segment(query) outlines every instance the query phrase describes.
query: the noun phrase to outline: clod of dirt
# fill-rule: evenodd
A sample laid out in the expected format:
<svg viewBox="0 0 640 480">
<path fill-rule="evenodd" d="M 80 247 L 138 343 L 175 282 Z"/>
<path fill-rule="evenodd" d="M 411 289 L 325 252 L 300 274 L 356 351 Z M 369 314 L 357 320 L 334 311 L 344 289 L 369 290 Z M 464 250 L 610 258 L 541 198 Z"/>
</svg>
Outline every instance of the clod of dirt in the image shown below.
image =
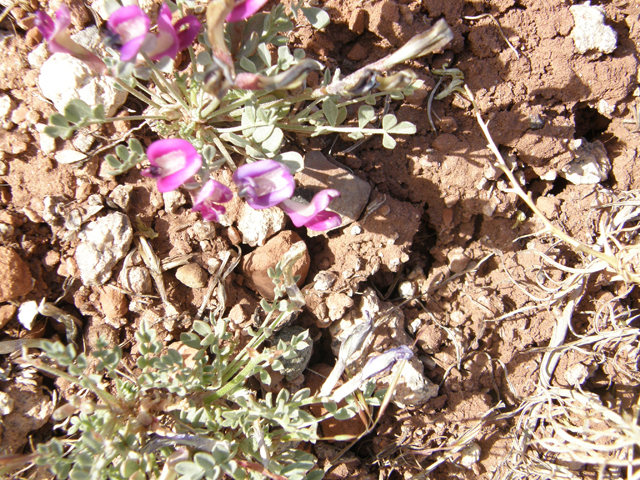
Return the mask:
<svg viewBox="0 0 640 480">
<path fill-rule="evenodd" d="M 27 436 L 31 431 L 39 429 L 46 423 L 53 411 L 53 405 L 50 399 L 43 394 L 42 387 L 17 383 L 11 383 L 3 387 L 3 391 L 10 396 L 14 403 L 14 408 L 10 413 L 2 418 L 3 427 L 0 452 L 5 455 L 16 453 L 21 447 L 27 443 Z"/>
<path fill-rule="evenodd" d="M 569 8 L 574 18 L 575 24 L 570 36 L 573 38 L 576 52 L 583 54 L 590 50 L 596 50 L 608 54 L 613 52 L 617 46 L 617 34 L 613 29 L 605 24 L 605 9 L 601 6 L 591 6 L 589 0 L 582 5 L 575 5 Z"/>
<path fill-rule="evenodd" d="M 100 293 L 100 302 L 103 311 L 106 316 L 111 319 L 117 319 L 125 315 L 128 311 L 128 304 L 126 296 L 120 291 L 106 286 Z"/>
<path fill-rule="evenodd" d="M 333 199 L 328 210 L 338 213 L 341 217 L 342 221 L 340 228 L 357 220 L 367 204 L 371 190 L 370 184 L 332 163 L 319 151 L 311 151 L 306 154 L 304 162 L 305 167 L 294 176 L 299 185 L 313 193 L 326 188 L 338 190 L 342 196 Z M 310 237 L 319 233 L 309 231 Z"/>
<path fill-rule="evenodd" d="M 0 278 L 0 302 L 5 302 L 25 295 L 31 291 L 33 287 L 33 279 L 28 266 L 16 252 L 10 248 L 6 247 L 0 247 L 0 272 L 3 272 Z"/>
<path fill-rule="evenodd" d="M 207 272 L 197 264 L 192 263 L 179 267 L 176 271 L 175 276 L 181 283 L 193 289 L 202 288 L 206 285 L 208 278 Z"/>
<path fill-rule="evenodd" d="M 266 240 L 282 230 L 286 224 L 286 217 L 283 211 L 276 207 L 260 210 L 255 210 L 245 203 L 241 211 L 237 226 L 238 230 L 242 235 L 242 243 L 252 246 L 263 246 Z"/>
<path fill-rule="evenodd" d="M 606 150 L 602 142 L 598 141 L 590 143 L 582 139 L 578 139 L 571 142 L 571 149 L 576 157 L 562 169 L 561 173 L 567 180 L 576 185 L 581 185 L 596 184 L 606 180 L 611 169 L 611 164 L 608 158 Z"/>
<path fill-rule="evenodd" d="M 127 216 L 118 212 L 114 212 L 87 225 L 80 235 L 82 242 L 76 249 L 75 257 L 84 285 L 102 285 L 111 277 L 111 272 L 116 263 L 125 256 L 129 249 L 133 236 L 133 230 Z"/>
<path fill-rule="evenodd" d="M 42 66 L 38 80 L 38 84 L 44 96 L 52 101 L 58 111 L 62 112 L 67 104 L 73 99 L 79 98 L 91 106 L 104 105 L 106 115 L 110 117 L 114 115 L 127 98 L 127 91 L 115 89 L 115 82 L 107 76 L 99 76 L 81 61 L 69 55 L 58 53 L 49 58 Z"/>
<path fill-rule="evenodd" d="M 178 208 L 186 204 L 187 200 L 182 192 L 175 190 L 176 191 L 167 192 L 162 194 L 165 210 L 168 213 L 174 214 L 177 213 Z"/>
<path fill-rule="evenodd" d="M 269 300 L 273 300 L 274 296 L 274 285 L 272 280 L 267 273 L 268 269 L 275 267 L 292 245 L 302 240 L 295 232 L 285 230 L 270 240 L 263 246 L 259 247 L 245 257 L 242 262 L 242 270 L 246 277 L 245 284 L 250 288 L 256 291 L 261 295 Z M 310 266 L 310 257 L 307 250 L 305 255 L 293 265 L 293 275 L 301 275 L 297 285 L 302 287 Z"/>
<path fill-rule="evenodd" d="M 12 319 L 16 312 L 18 308 L 14 305 L 8 304 L 0 306 L 0 328 L 2 328 Z"/>
</svg>

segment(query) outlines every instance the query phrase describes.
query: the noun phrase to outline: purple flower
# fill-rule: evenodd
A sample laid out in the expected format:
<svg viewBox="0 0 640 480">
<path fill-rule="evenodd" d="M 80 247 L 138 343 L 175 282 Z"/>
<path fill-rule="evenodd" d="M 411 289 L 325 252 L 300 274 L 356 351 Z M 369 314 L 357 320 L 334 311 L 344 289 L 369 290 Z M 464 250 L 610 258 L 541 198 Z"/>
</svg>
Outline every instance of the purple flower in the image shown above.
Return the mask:
<svg viewBox="0 0 640 480">
<path fill-rule="evenodd" d="M 52 53 L 64 53 L 69 54 L 82 61 L 95 71 L 102 74 L 106 71 L 106 67 L 103 61 L 83 47 L 72 40 L 67 31 L 70 24 L 70 12 L 67 6 L 62 4 L 56 13 L 56 20 L 55 21 L 48 15 L 40 10 L 35 13 L 36 17 L 35 24 L 44 37 L 49 43 L 49 48 Z"/>
<path fill-rule="evenodd" d="M 238 185 L 239 191 L 239 196 L 246 198 L 249 205 L 255 209 L 265 209 L 276 205 L 290 198 L 293 194 L 295 187 L 295 182 L 288 169 L 279 163 L 273 160 L 263 160 L 240 166 L 233 175 L 233 181 Z"/>
<path fill-rule="evenodd" d="M 340 196 L 340 192 L 332 189 L 325 189 L 315 194 L 310 204 L 301 203 L 290 199 L 284 201 L 279 205 L 289 216 L 296 227 L 305 226 L 311 230 L 322 231 L 331 229 L 341 225 L 341 218 L 337 213 L 326 211 L 332 199 Z"/>
<path fill-rule="evenodd" d="M 405 345 L 388 350 L 380 355 L 370 358 L 367 362 L 362 371 L 362 380 L 364 381 L 379 374 L 387 372 L 392 369 L 395 364 L 399 361 L 410 359 L 413 355 L 412 349 Z"/>
<path fill-rule="evenodd" d="M 200 156 L 195 148 L 188 141 L 180 139 L 166 139 L 153 142 L 148 148 L 146 154 L 152 166 L 145 169 L 140 173 L 145 176 L 158 179 L 157 184 L 158 191 L 163 193 L 175 190 L 195 175 L 201 167 L 202 161 Z"/>
<path fill-rule="evenodd" d="M 226 22 L 235 22 L 246 19 L 250 17 L 260 10 L 264 4 L 266 4 L 268 0 L 247 0 L 241 1 L 236 0 L 232 11 L 226 18 Z"/>
<path fill-rule="evenodd" d="M 221 203 L 225 203 L 231 200 L 233 195 L 230 189 L 216 180 L 211 179 L 204 184 L 199 192 L 195 200 L 192 210 L 201 212 L 203 219 L 207 221 L 219 221 L 219 215 L 225 213 L 225 207 L 217 204 Z"/>
<path fill-rule="evenodd" d="M 158 20 L 158 35 L 154 36 L 148 48 L 145 44 L 143 50 L 147 51 L 151 60 L 155 61 L 167 56 L 175 59 L 178 52 L 188 48 L 195 39 L 200 29 L 201 25 L 195 16 L 191 15 L 182 18 L 175 23 L 175 25 L 171 23 L 172 14 L 170 9 L 165 2 L 161 8 Z"/>
<path fill-rule="evenodd" d="M 127 62 L 135 58 L 140 50 L 149 32 L 150 25 L 150 21 L 148 17 L 141 8 L 135 5 L 130 5 L 118 9 L 110 16 L 107 23 L 108 29 L 119 37 L 121 60 Z"/>
</svg>

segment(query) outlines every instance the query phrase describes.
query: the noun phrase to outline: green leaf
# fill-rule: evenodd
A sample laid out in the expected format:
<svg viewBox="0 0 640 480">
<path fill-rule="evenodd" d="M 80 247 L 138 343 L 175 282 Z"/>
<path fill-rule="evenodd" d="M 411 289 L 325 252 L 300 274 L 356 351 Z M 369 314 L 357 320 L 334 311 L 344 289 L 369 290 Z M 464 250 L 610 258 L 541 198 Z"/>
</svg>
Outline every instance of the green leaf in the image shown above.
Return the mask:
<svg viewBox="0 0 640 480">
<path fill-rule="evenodd" d="M 137 139 L 133 138 L 129 140 L 128 144 L 130 151 L 139 155 L 143 155 L 144 153 L 144 149 L 142 145 Z"/>
<path fill-rule="evenodd" d="M 331 126 L 335 127 L 337 125 L 338 113 L 338 109 L 335 103 L 331 99 L 327 99 L 323 101 L 322 110 L 325 117 Z"/>
<path fill-rule="evenodd" d="M 191 332 L 183 332 L 180 336 L 180 341 L 184 344 L 192 348 L 196 349 L 200 349 L 201 345 L 201 340 L 199 336 Z"/>
<path fill-rule="evenodd" d="M 92 117 L 92 111 L 90 106 L 80 99 L 73 99 L 65 106 L 64 111 L 64 117 L 72 123 L 76 124 L 83 120 L 87 119 Z"/>
<path fill-rule="evenodd" d="M 385 133 L 383 135 L 382 143 L 385 148 L 390 149 L 394 149 L 396 145 L 396 142 L 389 134 Z"/>
<path fill-rule="evenodd" d="M 267 371 L 263 370 L 259 372 L 260 382 L 263 384 L 267 385 L 271 385 L 271 378 Z"/>
<path fill-rule="evenodd" d="M 58 113 L 53 113 L 49 118 L 49 124 L 53 126 L 61 127 L 65 128 L 69 128 L 70 125 L 63 115 L 62 115 Z"/>
<path fill-rule="evenodd" d="M 206 67 L 212 64 L 213 62 L 212 58 L 209 52 L 204 51 L 199 53 L 196 57 L 196 63 L 205 67 Z"/>
<path fill-rule="evenodd" d="M 257 47 L 257 53 L 262 61 L 264 63 L 265 67 L 271 67 L 272 63 L 271 58 L 271 54 L 269 51 L 268 46 L 264 43 L 260 43 Z"/>
<path fill-rule="evenodd" d="M 356 414 L 356 410 L 350 407 L 345 407 L 340 409 L 334 414 L 334 418 L 341 421 L 349 419 L 355 416 Z"/>
<path fill-rule="evenodd" d="M 176 464 L 175 471 L 180 474 L 191 480 L 198 480 L 204 476 L 205 470 L 193 462 L 188 461 Z"/>
<path fill-rule="evenodd" d="M 358 113 L 358 124 L 361 129 L 365 127 L 375 116 L 375 111 L 373 107 L 369 105 L 364 105 L 359 108 Z"/>
<path fill-rule="evenodd" d="M 209 324 L 199 320 L 196 320 L 193 324 L 193 330 L 203 337 L 204 337 L 212 333 L 212 330 Z"/>
<path fill-rule="evenodd" d="M 336 123 L 336 125 L 340 125 L 346 120 L 347 116 L 347 111 L 346 107 L 340 107 L 338 110 L 338 115 Z"/>
<path fill-rule="evenodd" d="M 276 127 L 273 132 L 268 139 L 264 141 L 261 145 L 266 151 L 271 152 L 275 154 L 279 150 L 284 139 L 284 135 L 281 129 Z"/>
<path fill-rule="evenodd" d="M 92 115 L 94 119 L 104 121 L 106 118 L 105 112 L 104 105 L 100 104 L 93 107 L 92 111 Z"/>
<path fill-rule="evenodd" d="M 317 469 L 310 472 L 306 475 L 304 480 L 321 480 L 324 476 L 325 471 L 321 469 Z"/>
<path fill-rule="evenodd" d="M 330 18 L 328 14 L 323 10 L 319 8 L 313 7 L 308 8 L 301 8 L 302 12 L 313 27 L 317 29 L 321 29 L 327 26 L 330 22 Z"/>
<path fill-rule="evenodd" d="M 250 73 L 257 73 L 257 69 L 255 65 L 252 61 L 245 57 L 242 57 L 239 62 L 241 68 Z"/>
<path fill-rule="evenodd" d="M 252 138 L 258 143 L 263 143 L 271 136 L 275 129 L 275 126 L 271 125 L 266 125 L 268 126 L 257 127 L 252 134 Z"/>
<path fill-rule="evenodd" d="M 394 114 L 388 114 L 383 117 L 382 122 L 382 128 L 387 132 L 394 126 L 397 124 L 397 120 Z"/>
<path fill-rule="evenodd" d="M 73 134 L 73 129 L 61 127 L 53 126 L 48 125 L 50 126 L 45 126 L 43 130 L 43 133 L 50 137 L 55 138 L 61 137 L 64 138 L 66 134 L 70 129 Z"/>
<path fill-rule="evenodd" d="M 127 162 L 129 160 L 130 154 L 129 150 L 124 146 L 122 145 L 117 145 L 115 149 L 116 154 L 123 162 Z"/>
<path fill-rule="evenodd" d="M 289 170 L 292 175 L 296 173 L 304 168 L 304 159 L 302 155 L 297 152 L 293 151 L 285 152 L 279 154 L 274 157 L 274 160 L 285 165 Z"/>
<path fill-rule="evenodd" d="M 388 131 L 389 133 L 398 134 L 407 134 L 411 135 L 416 133 L 416 126 L 410 122 L 406 121 L 403 121 L 392 127 Z"/>
</svg>

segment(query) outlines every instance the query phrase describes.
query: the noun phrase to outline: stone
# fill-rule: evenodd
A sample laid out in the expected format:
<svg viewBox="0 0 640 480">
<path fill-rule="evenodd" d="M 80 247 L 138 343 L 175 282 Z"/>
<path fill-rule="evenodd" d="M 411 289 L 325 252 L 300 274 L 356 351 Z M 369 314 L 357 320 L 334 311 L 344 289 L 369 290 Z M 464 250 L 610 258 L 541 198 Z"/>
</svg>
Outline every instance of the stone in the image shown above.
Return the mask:
<svg viewBox="0 0 640 480">
<path fill-rule="evenodd" d="M 317 291 L 326 291 L 330 290 L 337 281 L 338 277 L 336 273 L 329 271 L 320 271 L 314 278 L 314 289 Z"/>
<path fill-rule="evenodd" d="M 100 291 L 100 304 L 101 304 L 103 313 L 109 318 L 116 319 L 120 318 L 128 312 L 128 304 L 126 296 L 120 291 L 110 287 L 106 287 Z"/>
<path fill-rule="evenodd" d="M 131 198 L 131 193 L 133 190 L 133 185 L 117 185 L 109 195 L 108 199 L 109 198 L 113 204 L 121 209 L 125 212 L 129 211 Z"/>
<path fill-rule="evenodd" d="M 18 320 L 27 330 L 31 330 L 35 324 L 35 320 L 39 312 L 39 307 L 37 302 L 32 300 L 21 304 L 18 310 Z"/>
<path fill-rule="evenodd" d="M 17 310 L 16 306 L 11 304 L 8 304 L 0 306 L 0 329 L 4 327 L 8 322 L 12 320 Z"/>
<path fill-rule="evenodd" d="M 188 232 L 193 238 L 199 242 L 212 239 L 216 237 L 216 223 L 199 220 L 192 225 L 189 229 Z"/>
<path fill-rule="evenodd" d="M 611 53 L 617 48 L 617 33 L 609 26 L 605 25 L 605 9 L 601 6 L 591 6 L 589 0 L 581 5 L 573 5 L 569 9 L 574 18 L 575 25 L 570 35 L 573 39 L 576 53 L 583 54 L 590 50 L 595 50 L 607 54 Z"/>
<path fill-rule="evenodd" d="M 92 135 L 84 134 L 77 134 L 73 137 L 72 142 L 73 146 L 79 151 L 85 153 L 89 151 L 94 141 L 94 137 Z"/>
<path fill-rule="evenodd" d="M 465 468 L 469 468 L 480 460 L 481 452 L 480 446 L 477 443 L 473 442 L 466 446 L 460 453 L 460 457 L 458 463 Z"/>
<path fill-rule="evenodd" d="M 328 308 L 328 312 L 329 318 L 333 321 L 341 319 L 344 315 L 346 311 L 354 305 L 353 299 L 343 293 L 333 293 L 327 298 L 326 303 Z"/>
<path fill-rule="evenodd" d="M 27 56 L 27 60 L 29 64 L 32 68 L 37 69 L 41 67 L 49 56 L 48 48 L 45 43 L 41 43 L 31 51 Z"/>
<path fill-rule="evenodd" d="M 0 302 L 4 302 L 24 296 L 32 290 L 34 282 L 29 268 L 19 255 L 13 249 L 6 247 L 0 247 L 0 272 L 3 272 L 0 276 Z"/>
<path fill-rule="evenodd" d="M 120 106 L 124 104 L 127 97 L 127 92 L 123 90 L 117 90 L 113 79 L 97 74 L 81 61 L 67 54 L 61 53 L 56 53 L 45 61 L 41 68 L 38 84 L 44 96 L 52 101 L 59 112 L 63 112 L 65 107 L 72 99 L 79 98 L 92 107 L 100 104 L 104 105 L 106 116 L 114 116 Z"/>
<path fill-rule="evenodd" d="M 566 369 L 564 373 L 564 378 L 566 382 L 570 385 L 575 388 L 583 384 L 590 375 L 588 367 L 581 363 L 575 363 Z"/>
<path fill-rule="evenodd" d="M 13 411 L 14 405 L 14 401 L 8 394 L 4 392 L 0 392 L 0 415 L 4 416 L 9 414 Z"/>
<path fill-rule="evenodd" d="M 295 232 L 289 231 L 283 231 L 265 243 L 265 245 L 258 248 L 244 257 L 242 263 L 242 270 L 246 276 L 245 285 L 256 291 L 265 298 L 269 300 L 274 300 L 274 285 L 272 280 L 267 273 L 268 269 L 275 267 L 292 245 L 302 240 Z M 310 265 L 310 258 L 308 252 L 293 266 L 293 275 L 300 275 L 298 286 L 303 286 Z"/>
<path fill-rule="evenodd" d="M 286 216 L 282 210 L 276 207 L 258 210 L 252 208 L 245 203 L 239 220 L 237 224 L 237 228 L 242 236 L 242 243 L 252 246 L 263 246 L 266 240 L 282 230 L 286 224 Z"/>
<path fill-rule="evenodd" d="M 124 275 L 127 285 L 122 285 L 129 288 L 132 293 L 146 295 L 151 293 L 153 289 L 152 280 L 150 273 L 146 267 L 138 266 L 134 266 L 134 267 L 127 269 Z"/>
<path fill-rule="evenodd" d="M 11 97 L 5 93 L 0 96 L 0 125 L 2 128 L 7 130 L 11 128 L 12 125 L 9 124 L 11 116 L 12 111 L 15 106 Z"/>
<path fill-rule="evenodd" d="M 573 153 L 574 157 L 562 170 L 560 174 L 569 181 L 576 185 L 590 185 L 597 184 L 606 180 L 611 170 L 611 164 L 608 158 L 606 150 L 602 142 L 597 140 L 591 143 L 583 139 L 571 140 L 570 148 Z"/>
<path fill-rule="evenodd" d="M 294 176 L 298 185 L 314 192 L 329 188 L 341 191 L 341 196 L 332 200 L 328 210 L 338 213 L 342 219 L 341 227 L 356 221 L 367 205 L 371 189 L 369 183 L 357 177 L 332 163 L 319 151 L 311 151 L 306 154 L 304 168 Z M 321 233 L 308 230 L 309 235 L 314 236 Z"/>
<path fill-rule="evenodd" d="M 208 274 L 204 269 L 197 264 L 193 263 L 189 263 L 178 268 L 175 274 L 176 278 L 183 284 L 191 288 L 202 288 L 207 285 Z"/>
<path fill-rule="evenodd" d="M 183 193 L 175 189 L 174 191 L 162 193 L 164 203 L 165 211 L 171 214 L 175 214 L 179 208 L 187 203 L 187 200 Z"/>
<path fill-rule="evenodd" d="M 464 253 L 464 249 L 461 247 L 455 247 L 448 252 L 447 255 L 450 270 L 454 273 L 459 273 L 463 271 L 466 267 L 469 262 L 470 258 Z"/>
<path fill-rule="evenodd" d="M 113 212 L 86 225 L 79 235 L 81 242 L 76 249 L 75 256 L 76 262 L 81 274 L 82 281 L 85 286 L 103 284 L 111 278 L 113 266 L 127 254 L 133 237 L 133 230 L 127 216 L 118 212 Z"/>
<path fill-rule="evenodd" d="M 300 350 L 296 350 L 296 356 L 289 359 L 282 357 L 280 359 L 284 368 L 281 372 L 287 381 L 292 381 L 304 372 L 310 360 L 313 349 L 313 341 L 309 337 L 306 341 L 308 346 Z M 292 338 L 308 330 L 296 325 L 285 327 L 276 334 L 273 341 L 274 346 L 277 346 L 281 339 L 286 344 L 290 344 Z"/>
<path fill-rule="evenodd" d="M 46 125 L 42 124 L 36 124 L 35 128 L 39 133 L 39 138 L 40 150 L 45 154 L 53 154 L 56 150 L 56 139 L 44 133 L 44 129 Z"/>
</svg>

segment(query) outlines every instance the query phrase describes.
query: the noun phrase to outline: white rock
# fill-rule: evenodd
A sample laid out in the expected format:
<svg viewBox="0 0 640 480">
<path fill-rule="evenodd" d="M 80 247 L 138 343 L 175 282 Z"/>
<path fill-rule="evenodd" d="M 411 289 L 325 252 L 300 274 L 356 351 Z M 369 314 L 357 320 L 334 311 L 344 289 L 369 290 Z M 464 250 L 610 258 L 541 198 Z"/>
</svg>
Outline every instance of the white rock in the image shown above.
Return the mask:
<svg viewBox="0 0 640 480">
<path fill-rule="evenodd" d="M 416 286 L 413 282 L 409 281 L 401 282 L 398 288 L 400 296 L 407 299 L 415 296 L 417 292 Z"/>
<path fill-rule="evenodd" d="M 576 53 L 583 54 L 590 50 L 597 50 L 606 54 L 612 53 L 617 48 L 617 33 L 610 27 L 605 24 L 605 9 L 601 6 L 591 6 L 589 0 L 583 4 L 570 7 L 570 10 L 574 18 L 575 25 L 571 33 L 574 43 Z"/>
<path fill-rule="evenodd" d="M 13 410 L 14 404 L 14 400 L 8 394 L 4 392 L 0 392 L 0 415 L 6 415 L 10 414 Z"/>
<path fill-rule="evenodd" d="M 471 443 L 460 452 L 460 456 L 459 463 L 462 467 L 468 468 L 479 461 L 481 453 L 481 449 L 479 445 L 475 443 Z"/>
<path fill-rule="evenodd" d="M 139 266 L 135 266 L 126 270 L 126 281 L 129 285 L 122 285 L 126 288 L 128 287 L 133 293 L 142 294 L 149 294 L 153 291 L 152 279 L 150 273 L 146 267 Z"/>
<path fill-rule="evenodd" d="M 570 385 L 574 387 L 581 385 L 588 378 L 590 374 L 589 369 L 583 363 L 577 363 L 570 366 L 564 373 L 564 378 L 566 382 Z"/>
<path fill-rule="evenodd" d="M 245 203 L 239 222 L 236 226 L 242 235 L 242 243 L 252 246 L 262 246 L 267 239 L 279 232 L 285 227 L 286 219 L 284 212 L 278 208 L 274 207 L 261 210 L 255 210 Z"/>
<path fill-rule="evenodd" d="M 35 319 L 38 314 L 38 303 L 35 301 L 29 301 L 21 304 L 18 310 L 18 320 L 27 330 L 31 330 L 35 321 Z"/>
<path fill-rule="evenodd" d="M 570 147 L 576 157 L 568 164 L 563 169 L 561 173 L 567 180 L 576 185 L 597 184 L 606 180 L 611 169 L 611 165 L 605 148 L 601 141 L 597 141 L 590 143 L 581 139 L 571 141 Z"/>
<path fill-rule="evenodd" d="M 44 129 L 46 125 L 42 124 L 36 124 L 35 127 L 39 134 L 39 138 L 40 150 L 45 154 L 50 154 L 56 151 L 56 142 L 55 138 L 50 137 L 44 133 Z"/>
<path fill-rule="evenodd" d="M 608 103 L 605 99 L 600 99 L 600 100 L 597 105 L 597 109 L 599 113 L 605 116 L 610 117 L 614 113 L 616 108 L 616 104 L 614 102 L 612 105 Z"/>
<path fill-rule="evenodd" d="M 70 164 L 79 162 L 87 159 L 87 155 L 81 152 L 75 150 L 67 149 L 68 150 L 63 150 L 55 154 L 55 158 L 58 163 L 63 164 Z"/>
<path fill-rule="evenodd" d="M 540 176 L 540 179 L 546 181 L 555 181 L 557 177 L 557 171 L 553 169 L 552 169 Z"/>
<path fill-rule="evenodd" d="M 36 69 L 41 67 L 47 59 L 49 55 L 48 49 L 45 43 L 41 43 L 27 55 L 28 62 L 32 68 Z"/>
<path fill-rule="evenodd" d="M 127 216 L 117 211 L 88 224 L 79 235 L 82 241 L 76 249 L 75 258 L 82 277 L 83 284 L 87 286 L 104 284 L 111 276 L 111 271 L 117 262 L 127 254 L 133 237 L 133 230 Z"/>
<path fill-rule="evenodd" d="M 125 212 L 129 211 L 131 198 L 131 193 L 133 190 L 133 185 L 117 185 L 109 195 L 109 199 L 113 202 L 113 204 L 120 208 Z"/>
<path fill-rule="evenodd" d="M 92 135 L 82 134 L 76 134 L 72 140 L 73 146 L 78 150 L 85 153 L 89 151 L 94 141 L 94 137 Z"/>
<path fill-rule="evenodd" d="M 115 83 L 111 78 L 97 75 L 81 61 L 67 54 L 57 53 L 52 56 L 42 65 L 38 82 L 43 95 L 52 101 L 59 112 L 63 112 L 68 102 L 75 98 L 80 98 L 92 107 L 100 104 L 104 105 L 106 116 L 114 116 L 117 110 L 126 100 L 127 92 L 122 90 L 116 90 Z"/>
<path fill-rule="evenodd" d="M 9 95 L 3 94 L 0 97 L 0 124 L 6 123 L 10 118 L 11 113 L 14 107 L 13 101 Z"/>
<path fill-rule="evenodd" d="M 177 190 L 167 192 L 162 194 L 163 200 L 164 201 L 165 211 L 171 214 L 175 214 L 178 208 L 186 204 L 187 201 L 183 193 Z"/>
<path fill-rule="evenodd" d="M 207 240 L 215 238 L 216 232 L 215 222 L 198 221 L 192 225 L 188 231 L 188 233 L 196 239 L 196 240 L 201 242 Z"/>
<path fill-rule="evenodd" d="M 333 285 L 337 282 L 338 276 L 334 272 L 326 271 L 320 271 L 314 278 L 314 289 L 317 291 L 326 291 L 330 290 Z"/>
</svg>

